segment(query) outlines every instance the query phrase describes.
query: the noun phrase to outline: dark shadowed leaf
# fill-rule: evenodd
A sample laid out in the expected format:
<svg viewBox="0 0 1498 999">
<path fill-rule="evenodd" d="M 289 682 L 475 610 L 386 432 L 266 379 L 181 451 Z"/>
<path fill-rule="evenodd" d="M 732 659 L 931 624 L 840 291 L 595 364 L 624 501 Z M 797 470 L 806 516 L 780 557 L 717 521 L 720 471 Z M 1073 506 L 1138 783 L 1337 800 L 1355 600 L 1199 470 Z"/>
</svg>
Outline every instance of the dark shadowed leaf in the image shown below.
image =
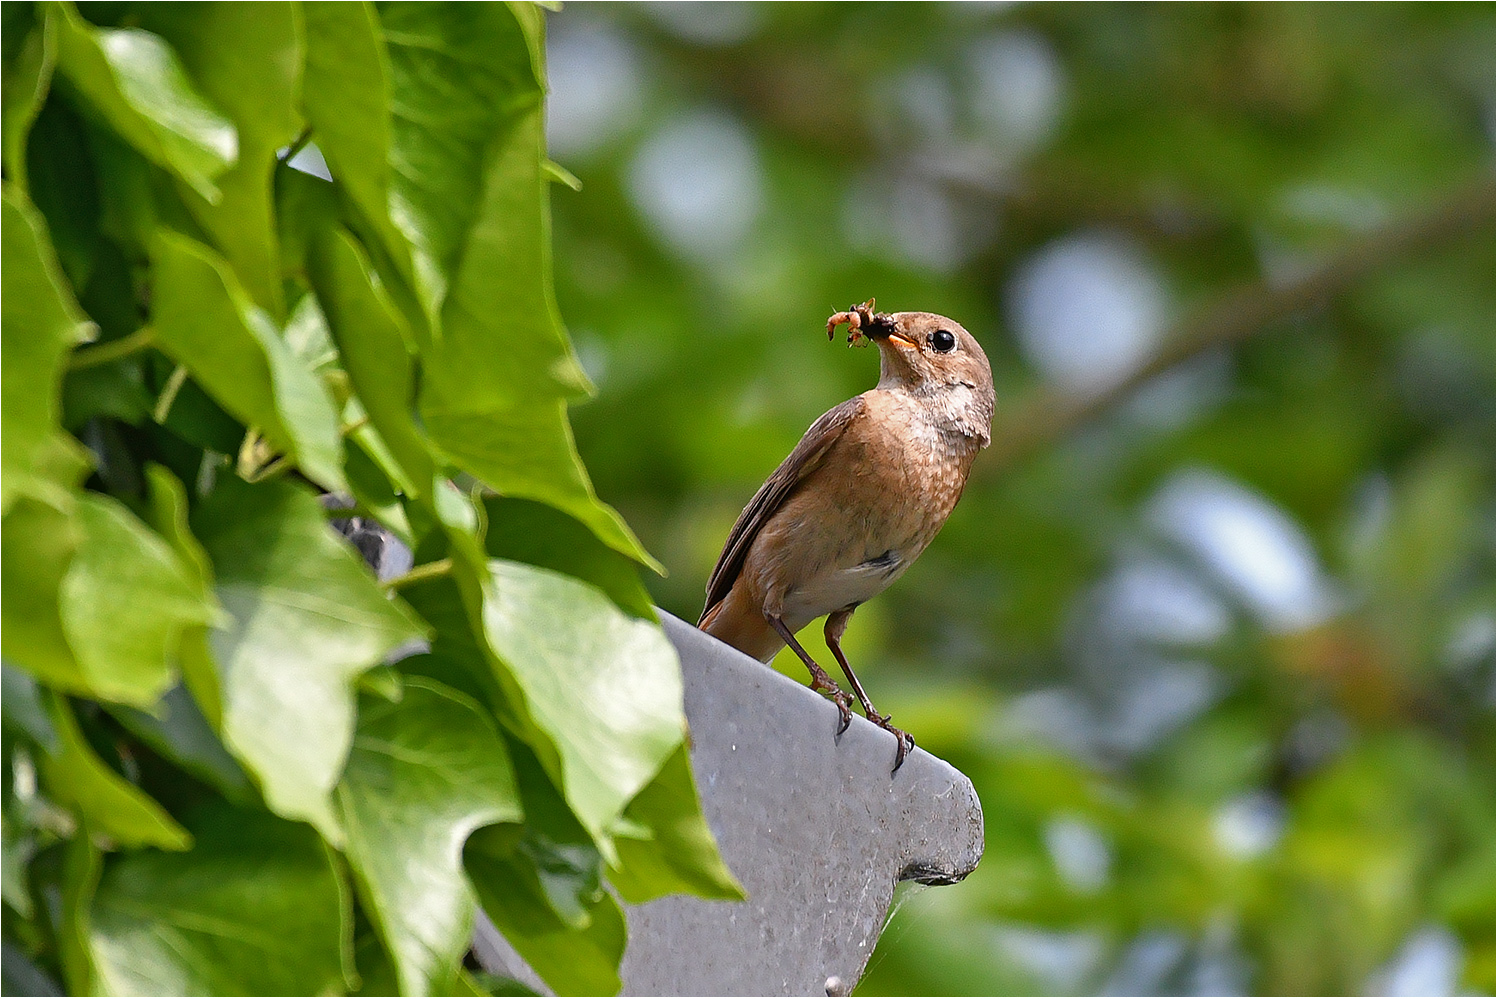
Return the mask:
<svg viewBox="0 0 1498 999">
<path fill-rule="evenodd" d="M 238 763 L 227 751 L 187 688 L 179 684 L 167 693 L 150 713 L 123 706 L 110 706 L 109 712 L 135 736 L 165 758 L 174 762 L 236 803 L 251 805 L 257 802 L 255 788 Z"/>
<path fill-rule="evenodd" d="M 278 480 L 254 486 L 226 478 L 194 514 L 191 525 L 213 562 L 218 597 L 234 622 L 210 635 L 223 714 L 221 732 L 227 746 L 258 780 L 268 804 L 280 814 L 312 821 L 331 841 L 342 841 L 330 795 L 344 764 L 354 730 L 355 680 L 395 646 L 422 633 L 411 614 L 383 593 L 355 551 L 329 529 L 320 503 L 305 491 Z"/>
<path fill-rule="evenodd" d="M 33 677 L 8 665 L 0 666 L 0 715 L 6 728 L 20 731 L 34 743 L 46 750 L 56 752 L 60 747 L 58 736 L 41 701 L 41 689 Z"/>
<path fill-rule="evenodd" d="M 496 826 L 481 830 L 472 836 L 464 850 L 464 864 L 490 917 L 505 935 L 520 934 L 533 936 L 587 927 L 591 911 L 603 894 L 601 855 L 587 830 L 581 826 L 531 750 L 523 744 L 510 739 L 511 755 L 519 781 L 524 814 L 524 824 Z"/>
<path fill-rule="evenodd" d="M 371 4 L 359 2 L 303 6 L 307 35 L 307 54 L 303 99 L 305 110 L 332 175 L 342 184 L 408 287 L 426 287 L 425 313 L 433 307 L 431 288 L 422 284 L 413 263 L 412 247 L 391 218 L 391 156 L 392 110 L 389 62 L 379 20 Z"/>
<path fill-rule="evenodd" d="M 119 857 L 107 864 L 94 898 L 88 940 L 101 993 L 122 995 L 294 995 L 339 993 L 345 989 L 344 955 L 353 940 L 346 893 L 332 853 L 310 827 L 257 812 L 217 805 L 188 818 L 196 843 L 189 853 L 140 852 Z"/>
<path fill-rule="evenodd" d="M 586 927 L 535 935 L 509 934 L 507 938 L 521 956 L 559 995 L 617 995 L 621 986 L 618 969 L 628 939 L 624 913 L 611 895 L 606 893 L 590 908 Z"/>
<path fill-rule="evenodd" d="M 475 898 L 462 867 L 463 844 L 472 831 L 495 822 L 518 822 L 522 812 L 508 753 L 485 709 L 463 695 L 424 678 L 410 678 L 398 704 L 373 697 L 361 698 L 359 725 L 338 794 L 348 853 L 362 898 L 394 961 L 403 995 L 433 994 L 453 986 L 453 970 L 468 947 Z"/>
<path fill-rule="evenodd" d="M 213 181 L 235 162 L 240 150 L 234 125 L 209 103 L 188 78 L 178 54 L 158 35 L 135 28 L 97 29 L 83 20 L 70 4 L 57 4 L 59 70 L 92 108 L 125 140 L 158 165 L 177 174 L 201 196 L 214 201 L 220 194 Z"/>
</svg>

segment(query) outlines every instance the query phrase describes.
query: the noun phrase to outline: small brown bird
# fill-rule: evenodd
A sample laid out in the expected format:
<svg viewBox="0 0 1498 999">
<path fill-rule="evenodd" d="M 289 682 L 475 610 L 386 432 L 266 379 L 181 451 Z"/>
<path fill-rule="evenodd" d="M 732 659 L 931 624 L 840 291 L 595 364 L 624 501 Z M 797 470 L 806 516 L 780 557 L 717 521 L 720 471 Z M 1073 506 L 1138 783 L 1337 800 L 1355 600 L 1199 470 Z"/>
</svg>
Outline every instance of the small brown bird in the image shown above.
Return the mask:
<svg viewBox="0 0 1498 999">
<path fill-rule="evenodd" d="M 826 644 L 843 669 L 867 719 L 897 736 L 896 771 L 915 742 L 875 710 L 839 646 L 853 611 L 896 580 L 931 542 L 958 501 L 977 453 L 988 444 L 995 398 L 989 362 L 976 340 L 952 319 L 926 312 L 873 313 L 873 299 L 827 320 L 829 339 L 839 324 L 849 325 L 848 343 L 867 337 L 882 351 L 878 386 L 841 404 L 820 417 L 749 502 L 732 528 L 707 587 L 707 604 L 697 627 L 765 663 L 788 644 L 810 670 L 812 688 L 830 694 L 841 714 L 840 734 L 852 720 L 848 697 L 799 644 L 794 633 L 824 614 Z"/>
</svg>

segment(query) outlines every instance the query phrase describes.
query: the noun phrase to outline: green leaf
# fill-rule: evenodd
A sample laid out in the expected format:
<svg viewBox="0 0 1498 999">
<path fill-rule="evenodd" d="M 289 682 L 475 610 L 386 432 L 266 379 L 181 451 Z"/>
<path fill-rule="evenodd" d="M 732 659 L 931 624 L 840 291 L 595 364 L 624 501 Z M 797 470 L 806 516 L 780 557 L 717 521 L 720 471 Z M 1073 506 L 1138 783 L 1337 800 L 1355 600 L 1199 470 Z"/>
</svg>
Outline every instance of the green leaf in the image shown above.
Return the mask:
<svg viewBox="0 0 1498 999">
<path fill-rule="evenodd" d="M 429 680 L 411 678 L 398 704 L 367 696 L 361 700 L 359 725 L 338 796 L 347 839 L 346 850 L 355 871 L 361 896 L 395 963 L 403 995 L 426 995 L 449 988 L 472 931 L 474 896 L 462 868 L 463 843 L 475 829 L 497 822 L 517 822 L 523 815 L 507 751 L 486 712 L 469 698 Z"/>
<path fill-rule="evenodd" d="M 430 499 L 436 468 L 430 450 L 414 420 L 415 373 L 408 345 L 410 332 L 403 330 L 404 318 L 372 280 L 370 266 L 354 240 L 342 231 L 328 233 L 314 244 L 308 259 L 309 273 L 338 347 L 347 374 L 375 429 L 393 454 L 404 474 L 398 483 L 407 496 Z"/>
<path fill-rule="evenodd" d="M 188 207 L 231 264 L 251 298 L 280 322 L 285 318 L 272 181 L 276 151 L 291 144 L 304 126 L 298 109 L 303 53 L 296 6 L 285 2 L 146 5 L 139 10 L 144 25 L 171 42 L 201 90 L 234 121 L 239 143 L 238 164 L 217 180 L 222 198 L 187 198 Z"/>
<path fill-rule="evenodd" d="M 342 184 L 408 287 L 422 290 L 425 314 L 435 309 L 435 289 L 418 281 L 419 274 L 435 272 L 435 265 L 426 260 L 418 271 L 411 246 L 392 220 L 391 179 L 392 95 L 386 43 L 373 7 L 365 2 L 304 5 L 307 49 L 303 98 L 305 111 L 332 175 Z"/>
<path fill-rule="evenodd" d="M 722 860 L 714 838 L 704 818 L 685 744 L 671 755 L 659 773 L 626 808 L 624 818 L 650 831 L 650 839 L 641 839 L 620 834 L 614 839 L 620 862 L 608 868 L 609 881 L 625 901 L 636 905 L 670 894 L 686 893 L 712 899 L 740 900 L 746 897 L 743 888 Z"/>
<path fill-rule="evenodd" d="M 487 641 L 524 695 L 530 716 L 555 744 L 559 767 L 548 771 L 582 824 L 601 843 L 607 843 L 607 831 L 629 801 L 646 785 L 683 738 L 682 683 L 676 653 L 658 625 L 624 614 L 600 590 L 563 575 L 519 563 L 491 560 L 492 587 L 484 598 L 482 616 Z M 557 628 L 558 609 L 565 609 L 569 627 Z"/>
<path fill-rule="evenodd" d="M 52 6 L 58 18 L 58 68 L 92 110 L 104 119 L 119 135 L 150 160 L 177 175 L 203 198 L 216 201 L 221 194 L 213 181 L 235 163 L 241 149 L 234 125 L 202 96 L 185 73 L 177 53 L 159 36 L 136 28 L 98 29 L 86 23 L 69 3 Z"/>
<path fill-rule="evenodd" d="M 19 189 L 7 184 L 3 198 L 3 222 L 0 226 L 0 253 L 5 261 L 0 286 L 0 352 L 4 353 L 3 392 L 0 396 L 0 497 L 0 510 L 7 511 L 21 492 L 50 489 L 51 478 L 45 474 L 45 453 L 59 446 L 53 440 L 61 435 L 59 398 L 65 355 L 74 345 L 92 337 L 92 327 L 76 301 L 56 259 L 44 219 Z"/>
<path fill-rule="evenodd" d="M 504 495 L 546 503 L 582 522 L 606 545 L 658 571 L 663 571 L 655 560 L 645 553 L 619 514 L 597 498 L 577 451 L 563 401 L 523 402 L 503 410 L 458 413 L 432 411 L 423 400 L 422 413 L 429 435 L 451 461 Z"/>
<path fill-rule="evenodd" d="M 280 480 L 253 486 L 226 478 L 193 515 L 192 525 L 215 567 L 217 593 L 234 624 L 210 634 L 222 711 L 222 736 L 231 753 L 256 777 L 271 808 L 284 816 L 312 821 L 331 842 L 342 842 L 330 795 L 346 760 L 354 730 L 355 680 L 396 646 L 423 633 L 409 612 L 382 592 L 357 554 L 329 528 L 319 502 L 304 491 Z"/>
<path fill-rule="evenodd" d="M 63 579 L 59 594 L 64 631 L 89 691 L 107 699 L 142 705 L 153 703 L 175 678 L 171 660 L 186 629 L 214 622 L 219 615 L 211 597 L 171 548 L 116 500 L 92 493 L 81 496 L 75 514 L 84 536 Z"/>
<path fill-rule="evenodd" d="M 0 549 L 3 566 L 3 639 L 6 658 L 48 683 L 68 691 L 144 707 L 153 704 L 175 679 L 171 660 L 185 631 L 215 620 L 215 608 L 197 588 L 171 549 L 115 500 L 89 492 L 70 504 L 72 515 L 26 499 L 5 518 L 5 539 Z"/>
<path fill-rule="evenodd" d="M 42 760 L 42 771 L 50 797 L 76 814 L 89 830 L 102 833 L 123 847 L 155 846 L 168 850 L 187 850 L 193 839 L 161 806 L 137 787 L 110 769 L 88 745 L 68 704 L 61 696 L 49 692 L 44 696 L 51 722 L 60 739 L 60 749 Z"/>
<path fill-rule="evenodd" d="M 251 303 L 221 259 L 201 243 L 162 230 L 152 244 L 155 276 L 153 322 L 161 348 L 190 371 L 194 379 L 234 416 L 259 429 L 276 446 L 293 457 L 300 471 L 331 490 L 343 489 L 342 446 L 336 409 L 323 384 L 292 353 L 268 315 Z"/>
<path fill-rule="evenodd" d="M 453 274 L 483 195 L 485 169 L 493 140 L 520 101 L 539 100 L 539 90 L 529 72 L 528 57 L 519 50 L 527 71 L 517 72 L 517 47 L 524 44 L 514 16 L 499 4 L 434 6 L 411 2 L 384 4 L 378 11 L 389 64 L 391 92 L 401 97 L 391 105 L 391 178 L 395 220 L 411 243 L 418 247 L 449 277 Z"/>
<path fill-rule="evenodd" d="M 101 994 L 88 939 L 89 917 L 101 875 L 103 863 L 101 851 L 96 847 L 86 827 L 80 827 L 65 848 L 61 881 L 61 917 L 57 932 L 59 963 L 70 994 L 76 996 Z"/>
<path fill-rule="evenodd" d="M 492 497 L 484 500 L 488 524 L 484 539 L 487 552 L 494 557 L 523 562 L 564 573 L 599 587 L 623 609 L 635 616 L 654 621 L 658 619 L 650 595 L 640 580 L 635 562 L 604 544 L 577 520 L 549 506 L 525 500 Z"/>
<path fill-rule="evenodd" d="M 0 533 L 0 643 L 5 659 L 37 677 L 72 690 L 90 687 L 73 656 L 64 632 L 59 605 L 59 594 L 64 576 L 83 534 L 80 527 L 71 517 L 51 505 L 24 498 L 5 515 Z"/>
<path fill-rule="evenodd" d="M 342 993 L 345 987 L 345 951 L 351 944 L 346 892 L 332 855 L 311 828 L 257 812 L 218 805 L 191 818 L 189 825 L 197 841 L 193 850 L 182 854 L 143 852 L 124 856 L 107 864 L 94 899 L 88 939 L 101 993 L 123 995 L 307 995 Z"/>
<path fill-rule="evenodd" d="M 27 189 L 26 141 L 31 127 L 48 93 L 57 58 L 56 15 L 42 11 L 40 16 L 29 30 L 18 54 L 5 73 L 0 119 L 3 123 L 3 160 L 6 176 L 24 193 Z"/>
</svg>

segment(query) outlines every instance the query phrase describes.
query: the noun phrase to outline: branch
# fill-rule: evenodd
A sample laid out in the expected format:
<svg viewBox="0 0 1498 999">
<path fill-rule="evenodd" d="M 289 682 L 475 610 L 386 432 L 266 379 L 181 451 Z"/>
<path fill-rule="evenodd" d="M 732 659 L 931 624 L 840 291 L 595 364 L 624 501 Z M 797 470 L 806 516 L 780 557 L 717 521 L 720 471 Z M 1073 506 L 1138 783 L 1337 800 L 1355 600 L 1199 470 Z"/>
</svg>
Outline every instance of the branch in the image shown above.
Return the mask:
<svg viewBox="0 0 1498 999">
<path fill-rule="evenodd" d="M 78 370 L 109 363 L 145 350 L 154 345 L 155 339 L 155 330 L 149 326 L 143 326 L 126 336 L 98 345 L 85 347 L 75 351 L 68 358 L 68 370 Z"/>
<path fill-rule="evenodd" d="M 1001 415 L 993 446 L 980 458 L 978 475 L 987 478 L 1003 473 L 1111 409 L 1157 376 L 1213 348 L 1236 346 L 1286 316 L 1333 298 L 1381 268 L 1446 244 L 1471 231 L 1494 225 L 1495 193 L 1493 178 L 1485 178 L 1468 186 L 1432 211 L 1401 219 L 1355 241 L 1318 268 L 1293 281 L 1275 286 L 1262 282 L 1231 292 L 1176 326 L 1160 348 L 1134 370 L 1104 389 L 1086 396 L 1039 388 Z"/>
</svg>

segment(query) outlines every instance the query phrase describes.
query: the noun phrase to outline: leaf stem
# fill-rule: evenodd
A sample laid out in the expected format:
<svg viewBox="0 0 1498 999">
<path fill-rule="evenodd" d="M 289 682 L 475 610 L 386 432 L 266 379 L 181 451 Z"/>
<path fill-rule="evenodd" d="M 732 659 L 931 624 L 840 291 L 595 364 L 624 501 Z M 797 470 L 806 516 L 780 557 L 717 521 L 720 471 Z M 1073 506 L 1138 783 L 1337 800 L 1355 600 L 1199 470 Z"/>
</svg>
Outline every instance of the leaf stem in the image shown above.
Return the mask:
<svg viewBox="0 0 1498 999">
<path fill-rule="evenodd" d="M 80 370 L 109 363 L 142 351 L 154 346 L 156 334 L 152 326 L 146 325 L 119 339 L 100 344 L 79 349 L 70 356 L 68 363 L 69 370 Z"/>
<path fill-rule="evenodd" d="M 450 557 L 415 567 L 406 573 L 383 582 L 385 589 L 395 592 L 415 584 L 449 575 L 453 566 L 453 562 Z"/>
<path fill-rule="evenodd" d="M 172 406 L 181 388 L 186 380 L 188 372 L 184 365 L 178 364 L 167 380 L 153 410 L 153 420 L 159 424 L 164 424 Z"/>
</svg>

